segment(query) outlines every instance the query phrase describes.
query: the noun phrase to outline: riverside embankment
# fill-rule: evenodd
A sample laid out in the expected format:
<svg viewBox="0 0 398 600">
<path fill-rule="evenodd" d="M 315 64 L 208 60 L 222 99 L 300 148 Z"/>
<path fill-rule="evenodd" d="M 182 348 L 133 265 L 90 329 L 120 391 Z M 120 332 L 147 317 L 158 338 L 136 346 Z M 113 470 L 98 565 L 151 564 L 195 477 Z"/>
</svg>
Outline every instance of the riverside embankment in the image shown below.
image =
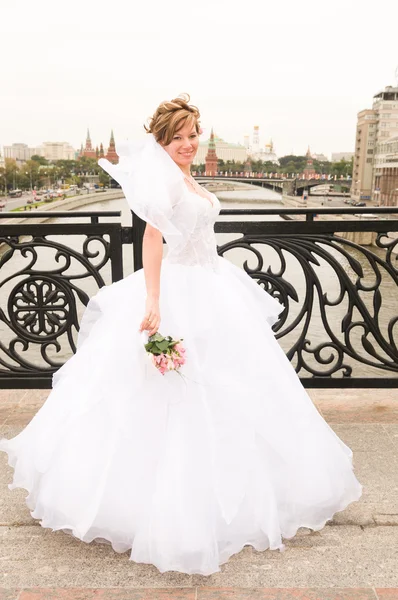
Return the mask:
<svg viewBox="0 0 398 600">
<path fill-rule="evenodd" d="M 73 196 L 57 200 L 41 205 L 38 210 L 41 212 L 49 212 L 48 217 L 38 217 L 37 219 L 25 218 L 23 212 L 17 222 L 21 223 L 29 221 L 31 224 L 44 222 L 54 217 L 50 214 L 55 211 L 71 211 L 97 202 L 100 200 L 112 200 L 124 198 L 123 190 L 119 189 L 115 189 L 104 192 L 88 194 Z M 7 219 L 7 213 L 3 213 L 4 217 L 1 219 L 1 223 L 4 224 L 16 223 L 15 216 L 19 213 L 16 211 L 12 211 L 13 217 L 12 219 Z M 32 208 L 30 212 L 34 212 L 36 209 Z"/>
</svg>

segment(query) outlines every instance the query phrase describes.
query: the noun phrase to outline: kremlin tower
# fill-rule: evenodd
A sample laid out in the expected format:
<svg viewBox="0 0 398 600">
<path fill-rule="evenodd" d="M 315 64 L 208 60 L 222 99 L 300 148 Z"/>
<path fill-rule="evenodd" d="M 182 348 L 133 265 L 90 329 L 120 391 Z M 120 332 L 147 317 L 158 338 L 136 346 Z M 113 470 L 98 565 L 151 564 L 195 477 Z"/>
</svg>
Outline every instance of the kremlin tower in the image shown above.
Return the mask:
<svg viewBox="0 0 398 600">
<path fill-rule="evenodd" d="M 116 164 L 118 163 L 118 158 L 119 158 L 116 152 L 115 145 L 114 134 L 112 129 L 111 134 L 110 141 L 107 153 L 106 155 L 106 159 L 110 161 L 111 163 Z"/>
<path fill-rule="evenodd" d="M 80 153 L 79 154 L 79 158 L 83 157 L 92 158 L 96 160 L 103 157 L 107 158 L 110 162 L 114 164 L 118 163 L 119 158 L 116 152 L 114 134 L 112 129 L 108 150 L 105 156 L 104 148 L 102 143 L 94 149 L 92 145 L 89 129 L 88 128 L 85 146 L 81 145 Z"/>
<path fill-rule="evenodd" d="M 315 176 L 316 172 L 313 166 L 313 160 L 310 152 L 310 148 L 308 146 L 307 154 L 306 152 L 307 162 L 304 171 L 304 178 L 308 180 L 308 179 L 312 179 Z"/>
<path fill-rule="evenodd" d="M 217 171 L 218 159 L 216 153 L 216 148 L 214 138 L 214 133 L 212 127 L 210 138 L 208 145 L 208 150 L 207 154 L 205 158 L 205 168 L 207 176 L 213 176 L 217 175 Z"/>
<path fill-rule="evenodd" d="M 80 156 L 85 156 L 89 158 L 96 158 L 96 153 L 92 146 L 92 144 L 89 129 L 87 129 L 86 143 L 84 148 L 81 152 Z"/>
</svg>

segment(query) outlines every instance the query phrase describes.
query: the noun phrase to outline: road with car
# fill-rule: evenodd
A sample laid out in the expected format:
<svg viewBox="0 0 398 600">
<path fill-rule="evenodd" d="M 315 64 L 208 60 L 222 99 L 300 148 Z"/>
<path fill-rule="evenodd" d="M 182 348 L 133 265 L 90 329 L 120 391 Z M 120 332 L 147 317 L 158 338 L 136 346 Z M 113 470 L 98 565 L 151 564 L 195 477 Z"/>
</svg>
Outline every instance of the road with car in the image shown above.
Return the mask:
<svg viewBox="0 0 398 600">
<path fill-rule="evenodd" d="M 59 189 L 55 190 L 51 189 L 43 191 L 44 190 L 37 191 L 35 196 L 31 191 L 23 191 L 21 196 L 11 197 L 12 196 L 0 197 L 0 211 L 8 211 L 30 205 L 48 199 L 58 199 L 65 196 L 70 197 L 75 195 L 79 195 L 96 192 L 106 192 L 108 188 L 82 188 L 81 189 L 71 188 L 63 190 Z"/>
</svg>

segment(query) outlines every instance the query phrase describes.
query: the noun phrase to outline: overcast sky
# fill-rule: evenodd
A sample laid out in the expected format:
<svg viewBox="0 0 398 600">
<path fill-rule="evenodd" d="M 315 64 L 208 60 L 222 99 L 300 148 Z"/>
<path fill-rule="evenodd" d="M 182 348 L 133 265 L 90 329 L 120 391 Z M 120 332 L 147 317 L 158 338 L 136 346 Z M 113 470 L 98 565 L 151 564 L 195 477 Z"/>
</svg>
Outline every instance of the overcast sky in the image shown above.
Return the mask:
<svg viewBox="0 0 398 600">
<path fill-rule="evenodd" d="M 144 0 L 78 0 L 2 2 L 1 18 L 0 123 L 0 146 L 21 142 L 34 146 L 46 141 L 69 141 L 76 149 L 83 142 L 89 126 L 93 144 L 108 144 L 111 127 L 117 139 L 132 138 L 142 135 L 142 125 L 162 100 L 173 98 L 181 92 L 188 92 L 200 110 L 206 140 L 212 125 L 219 136 L 230 142 L 243 142 L 243 135 L 252 133 L 253 125 L 259 125 L 262 144 L 272 137 L 278 156 L 290 153 L 304 154 L 309 144 L 313 153 L 327 153 L 353 150 L 357 112 L 371 107 L 373 95 L 388 85 L 396 85 L 395 71 L 398 66 L 398 1 L 381 0 L 368 6 L 363 0 L 300 0 L 196 0 Z"/>
</svg>

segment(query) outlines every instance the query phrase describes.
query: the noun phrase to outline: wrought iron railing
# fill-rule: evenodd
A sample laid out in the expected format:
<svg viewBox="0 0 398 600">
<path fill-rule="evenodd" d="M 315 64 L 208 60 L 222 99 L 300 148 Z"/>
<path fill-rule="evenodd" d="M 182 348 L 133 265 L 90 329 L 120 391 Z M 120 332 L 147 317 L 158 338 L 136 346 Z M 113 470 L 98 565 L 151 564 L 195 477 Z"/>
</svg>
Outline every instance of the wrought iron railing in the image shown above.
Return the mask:
<svg viewBox="0 0 398 600">
<path fill-rule="evenodd" d="M 321 209 L 274 209 L 222 210 L 221 215 L 255 217 L 267 215 L 304 216 L 306 220 L 264 221 L 245 220 L 217 222 L 215 228 L 216 233 L 234 234 L 233 239 L 217 247 L 219 254 L 226 257 L 234 250 L 239 249 L 245 271 L 269 293 L 281 301 L 286 307 L 273 329 L 306 387 L 361 387 L 398 386 L 398 218 L 380 219 L 374 215 L 398 214 L 398 208 L 351 209 L 347 208 Z M 315 215 L 324 216 L 333 214 L 360 215 L 356 220 L 314 220 Z M 372 234 L 374 244 L 362 245 L 355 237 Z M 363 220 L 362 215 L 370 215 L 370 220 Z"/>
<path fill-rule="evenodd" d="M 309 209 L 277 208 L 273 209 L 223 209 L 215 226 L 219 254 L 241 266 L 264 290 L 280 300 L 285 308 L 274 328 L 277 337 L 306 387 L 359 387 L 398 386 L 398 209 L 313 208 Z M 145 224 L 133 214 L 133 226 L 123 228 L 119 222 L 99 222 L 99 218 L 120 217 L 120 211 L 86 212 L 51 212 L 51 218 L 61 217 L 71 221 L 81 217 L 90 217 L 90 223 L 2 223 L 2 219 L 50 217 L 48 213 L 0 214 L 0 387 L 50 387 L 52 375 L 74 350 L 80 316 L 91 295 L 100 287 L 123 278 L 122 244 L 134 245 L 134 270 L 142 267 L 141 243 Z M 347 214 L 352 216 L 351 220 L 314 220 L 315 211 L 318 215 Z M 367 234 L 373 237 L 373 244 L 364 246 L 355 236 Z M 285 220 L 254 220 L 264 217 L 268 219 L 276 215 L 282 216 Z M 359 214 L 369 215 L 370 220 L 364 220 Z M 389 219 L 371 217 L 376 214 Z"/>
<path fill-rule="evenodd" d="M 131 228 L 123 228 L 119 222 L 99 223 L 99 217 L 120 217 L 120 211 L 95 212 L 47 212 L 35 211 L 35 213 L 1 213 L 0 219 L 29 219 L 27 223 L 4 223 L 0 220 L 0 387 L 50 387 L 53 373 L 76 348 L 75 341 L 79 325 L 79 318 L 92 293 L 110 281 L 115 282 L 123 277 L 122 245 L 124 241 L 130 242 Z M 33 223 L 33 219 L 50 218 L 74 219 L 89 216 L 90 223 Z"/>
</svg>

